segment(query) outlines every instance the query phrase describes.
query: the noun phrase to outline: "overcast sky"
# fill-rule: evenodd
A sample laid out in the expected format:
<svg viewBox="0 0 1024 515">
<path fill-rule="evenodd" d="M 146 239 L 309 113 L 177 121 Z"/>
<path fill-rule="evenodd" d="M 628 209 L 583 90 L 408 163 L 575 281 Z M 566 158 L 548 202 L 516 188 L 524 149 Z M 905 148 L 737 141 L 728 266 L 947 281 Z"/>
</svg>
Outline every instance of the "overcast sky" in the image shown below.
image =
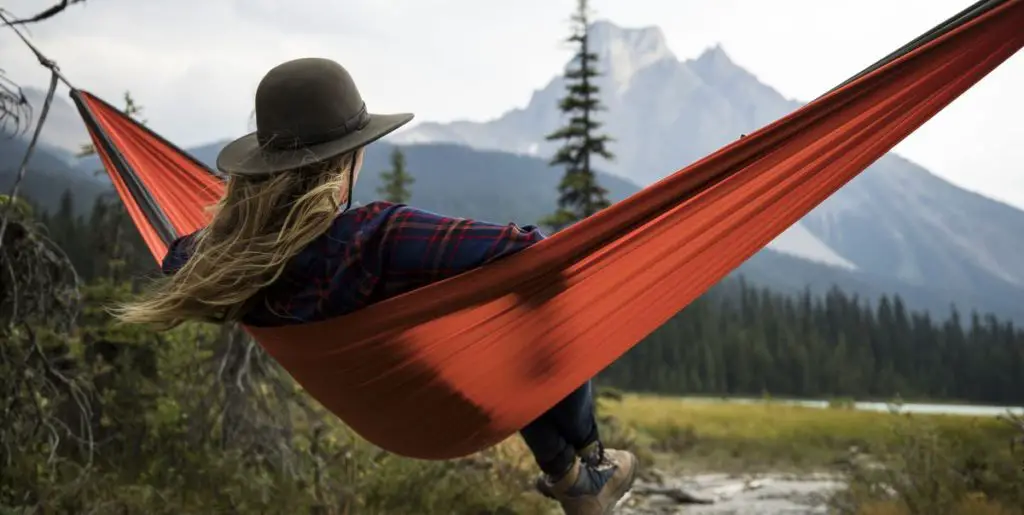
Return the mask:
<svg viewBox="0 0 1024 515">
<path fill-rule="evenodd" d="M 350 69 L 373 112 L 414 111 L 420 121 L 486 120 L 522 104 L 560 70 L 570 51 L 563 43 L 573 0 L 90 0 L 32 28 L 32 37 L 79 87 L 115 101 L 128 89 L 144 107 L 151 127 L 185 146 L 236 136 L 246 131 L 256 83 L 271 66 L 292 58 L 315 55 L 336 59 Z M 788 97 L 808 101 L 969 4 L 973 0 L 861 0 L 857 2 L 801 0 L 591 0 L 598 16 L 627 27 L 658 25 L 664 30 L 670 47 L 683 60 L 718 42 L 736 62 Z M 959 185 L 1024 207 L 1024 55 L 1018 54 L 902 144 L 897 151 Z M 0 36 L 0 67 L 21 83 L 44 87 L 47 76 L 6 30 Z M 53 0 L 0 0 L 0 6 L 20 15 L 32 14 Z"/>
</svg>

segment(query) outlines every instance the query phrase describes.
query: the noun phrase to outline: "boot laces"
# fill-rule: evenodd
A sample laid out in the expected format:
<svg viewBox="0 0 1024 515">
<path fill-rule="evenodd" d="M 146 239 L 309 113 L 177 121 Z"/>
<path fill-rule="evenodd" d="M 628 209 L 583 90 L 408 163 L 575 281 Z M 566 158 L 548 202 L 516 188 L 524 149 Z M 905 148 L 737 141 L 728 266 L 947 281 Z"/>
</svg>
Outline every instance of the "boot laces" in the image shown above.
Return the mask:
<svg viewBox="0 0 1024 515">
<path fill-rule="evenodd" d="M 585 456 L 581 457 L 582 462 L 589 468 L 601 468 L 614 465 L 607 457 L 603 443 L 598 441 L 594 451 Z"/>
</svg>

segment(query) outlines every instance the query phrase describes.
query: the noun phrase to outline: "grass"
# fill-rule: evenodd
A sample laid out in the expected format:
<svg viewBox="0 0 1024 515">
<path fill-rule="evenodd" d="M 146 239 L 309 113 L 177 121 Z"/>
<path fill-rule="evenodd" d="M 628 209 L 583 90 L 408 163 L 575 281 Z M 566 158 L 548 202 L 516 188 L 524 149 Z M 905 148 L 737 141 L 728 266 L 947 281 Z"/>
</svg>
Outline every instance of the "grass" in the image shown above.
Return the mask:
<svg viewBox="0 0 1024 515">
<path fill-rule="evenodd" d="M 828 471 L 844 473 L 850 487 L 830 501 L 834 512 L 852 515 L 930 515 L 939 513 L 960 514 L 1021 515 L 1024 508 L 1024 450 L 1014 451 L 1009 444 L 1020 430 L 997 418 L 959 415 L 899 414 L 854 410 L 848 400 L 839 399 L 823 409 L 766 401 L 740 404 L 642 395 L 619 394 L 599 401 L 607 443 L 640 451 L 642 461 L 670 472 L 795 472 Z"/>
<path fill-rule="evenodd" d="M 704 402 L 657 396 L 623 395 L 620 401 L 602 401 L 602 413 L 613 417 L 636 431 L 636 440 L 686 468 L 728 470 L 822 469 L 831 467 L 849 456 L 852 446 L 861 452 L 870 453 L 890 447 L 897 438 L 892 429 L 892 423 L 905 416 L 849 409 L 842 402 L 829 409 L 809 408 L 767 401 L 747 404 Z M 940 435 L 969 440 L 988 450 L 1005 449 L 1014 429 L 994 418 L 953 415 L 913 415 L 917 419 L 926 420 Z"/>
<path fill-rule="evenodd" d="M 962 514 L 1020 515 L 1024 500 L 1024 456 L 1014 457 L 1007 446 L 1015 429 L 996 418 L 950 415 L 899 415 L 850 409 L 848 402 L 837 402 L 825 410 L 766 401 L 744 405 L 644 395 L 620 394 L 599 399 L 602 436 L 607 446 L 631 449 L 639 455 L 646 470 L 655 467 L 671 474 L 702 472 L 779 472 L 842 471 L 850 481 L 851 488 L 831 501 L 836 513 L 855 515 L 932 515 L 937 513 Z M 389 456 L 372 457 L 374 474 L 352 478 L 362 507 L 388 513 L 423 513 L 512 514 L 557 513 L 556 506 L 533 492 L 530 483 L 536 472 L 529 451 L 517 436 L 490 450 L 455 462 L 425 462 Z M 849 464 L 851 446 L 870 456 L 872 462 L 885 466 L 861 468 Z"/>
</svg>

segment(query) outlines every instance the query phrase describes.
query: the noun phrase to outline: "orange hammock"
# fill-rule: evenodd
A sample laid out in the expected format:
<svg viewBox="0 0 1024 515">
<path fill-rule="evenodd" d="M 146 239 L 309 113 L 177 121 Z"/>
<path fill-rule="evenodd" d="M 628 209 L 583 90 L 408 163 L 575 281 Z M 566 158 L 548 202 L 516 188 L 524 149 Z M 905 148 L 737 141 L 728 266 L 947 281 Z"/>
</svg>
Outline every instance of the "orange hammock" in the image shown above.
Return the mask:
<svg viewBox="0 0 1024 515">
<path fill-rule="evenodd" d="M 512 435 L 581 384 L 598 373 L 898 143 L 1024 45 L 1024 0 L 982 1 L 807 106 L 525 251 L 490 265 L 329 321 L 282 328 L 248 328 L 249 332 L 314 397 L 367 440 L 396 454 L 425 459 L 447 459 L 474 453 Z M 222 195 L 222 177 L 92 95 L 77 90 L 72 93 L 111 178 L 155 258 L 161 258 L 173 237 L 199 229 L 208 220 L 204 208 Z"/>
</svg>

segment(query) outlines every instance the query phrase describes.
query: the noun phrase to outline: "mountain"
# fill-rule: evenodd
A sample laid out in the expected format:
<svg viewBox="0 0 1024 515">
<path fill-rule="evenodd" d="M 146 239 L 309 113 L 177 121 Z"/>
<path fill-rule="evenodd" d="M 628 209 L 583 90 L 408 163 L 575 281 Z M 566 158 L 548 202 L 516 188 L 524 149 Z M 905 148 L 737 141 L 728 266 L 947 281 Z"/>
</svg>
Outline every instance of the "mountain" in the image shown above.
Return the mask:
<svg viewBox="0 0 1024 515">
<path fill-rule="evenodd" d="M 769 245 L 775 250 L 886 280 L 901 285 L 948 290 L 966 298 L 1022 298 L 1024 288 L 1024 211 L 961 189 L 898 155 L 889 153 Z M 618 159 L 598 164 L 603 169 L 645 186 L 738 138 L 801 107 L 802 103 L 788 99 L 733 62 L 721 46 L 714 46 L 693 60 L 679 60 L 668 48 L 661 30 L 655 27 L 629 29 L 602 20 L 591 25 L 591 46 L 598 55 L 603 74 L 598 83 L 607 111 L 600 114 L 606 130 L 615 139 L 612 148 Z M 556 102 L 564 93 L 564 81 L 558 77 L 533 94 L 528 104 L 487 122 L 422 123 L 394 136 L 397 143 L 452 142 L 476 148 L 542 156 L 552 155 L 555 144 L 543 138 L 562 123 Z"/>
<path fill-rule="evenodd" d="M 606 111 L 600 115 L 606 131 L 616 139 L 612 147 L 617 158 L 612 162 L 601 162 L 600 168 L 626 177 L 642 185 L 649 184 L 738 138 L 796 109 L 800 103 L 786 99 L 732 62 L 721 46 L 711 48 L 694 61 L 679 61 L 668 48 L 661 30 L 655 27 L 625 29 L 604 20 L 591 25 L 591 45 L 598 56 L 602 74 L 598 81 Z M 451 142 L 480 148 L 547 157 L 554 152 L 558 143 L 546 141 L 544 136 L 564 123 L 557 109 L 558 101 L 565 93 L 565 81 L 559 76 L 533 94 L 527 106 L 511 110 L 495 120 L 484 122 L 422 123 L 395 135 L 395 143 Z"/>
<path fill-rule="evenodd" d="M 598 21 L 591 26 L 591 42 L 603 72 L 598 82 L 607 111 L 601 114 L 605 128 L 616 140 L 613 144 L 614 162 L 599 161 L 600 168 L 646 185 L 704 156 L 736 138 L 780 117 L 798 107 L 798 103 L 789 101 L 731 62 L 721 46 L 713 47 L 695 61 L 680 62 L 668 48 L 662 33 L 658 28 L 624 29 L 606 21 Z M 394 136 L 394 142 L 401 143 L 449 142 L 478 148 L 541 156 L 550 156 L 558 145 L 543 138 L 563 122 L 556 107 L 565 90 L 565 81 L 559 76 L 533 95 L 526 108 L 511 110 L 496 120 L 485 122 L 423 123 Z M 817 262 L 855 269 L 857 265 L 840 255 L 800 224 L 796 225 L 768 246 L 772 249 Z"/>
<path fill-rule="evenodd" d="M 77 110 L 68 96 L 60 88 L 54 98 L 40 137 L 41 144 L 49 149 L 54 156 L 69 162 L 74 162 L 74 156 L 80 149 L 81 145 L 89 141 L 89 134 L 81 120 Z M 30 105 L 34 106 L 33 119 L 33 128 L 40 113 L 46 93 L 44 90 L 27 86 L 23 92 Z"/>
<path fill-rule="evenodd" d="M 906 283 L 921 285 L 940 283 L 952 289 L 993 293 L 1024 288 L 1024 219 L 1024 211 L 959 188 L 898 156 L 890 154 L 877 162 L 871 172 L 856 179 L 806 217 L 803 222 L 818 237 L 839 253 L 865 270 L 897 278 Z"/>
<path fill-rule="evenodd" d="M 109 180 L 105 175 L 95 173 L 100 169 L 99 160 L 95 158 L 83 160 L 76 157 L 81 145 L 90 141 L 89 134 L 76 109 L 66 93 L 59 89 L 53 100 L 38 143 L 21 186 L 21 193 L 43 210 L 56 210 L 65 191 L 74 191 L 76 199 L 76 211 L 80 214 L 88 213 L 94 199 L 111 188 Z M 27 144 L 38 120 L 46 94 L 44 90 L 32 87 L 24 87 L 22 91 L 33 109 L 30 129 L 27 133 L 16 135 L 0 133 L 0 192 L 7 194 L 17 174 L 18 168 L 27 148 Z"/>
<path fill-rule="evenodd" d="M 38 145 L 29 164 L 19 194 L 30 199 L 35 205 L 45 210 L 56 210 L 60 202 L 60 198 L 65 191 L 71 190 L 81 199 L 76 205 L 78 213 L 83 214 L 87 212 L 96 196 L 110 189 L 109 180 L 77 169 L 68 162 L 71 154 L 61 155 L 60 150 Z M 27 148 L 25 140 L 0 136 L 0 193 L 7 195 L 16 177 L 18 168 Z"/>
</svg>

